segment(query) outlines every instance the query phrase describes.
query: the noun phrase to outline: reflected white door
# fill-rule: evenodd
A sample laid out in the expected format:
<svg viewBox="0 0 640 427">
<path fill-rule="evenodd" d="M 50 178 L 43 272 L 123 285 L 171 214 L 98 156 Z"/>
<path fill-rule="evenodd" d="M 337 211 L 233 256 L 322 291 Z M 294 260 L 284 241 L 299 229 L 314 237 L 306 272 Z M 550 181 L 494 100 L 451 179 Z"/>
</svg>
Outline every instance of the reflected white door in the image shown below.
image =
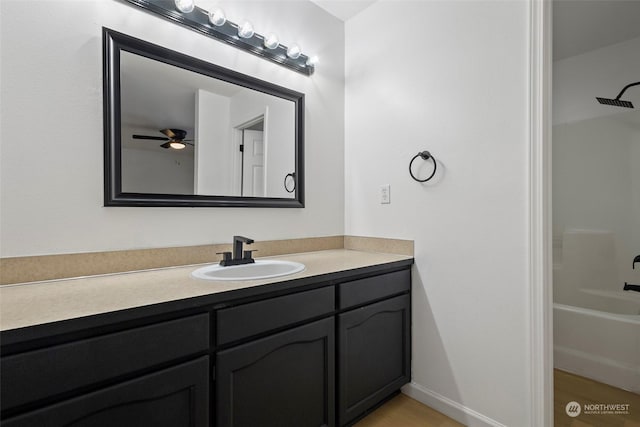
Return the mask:
<svg viewBox="0 0 640 427">
<path fill-rule="evenodd" d="M 242 196 L 265 197 L 265 191 L 264 151 L 263 131 L 243 130 L 243 170 L 242 179 L 243 177 L 242 192 Z"/>
</svg>

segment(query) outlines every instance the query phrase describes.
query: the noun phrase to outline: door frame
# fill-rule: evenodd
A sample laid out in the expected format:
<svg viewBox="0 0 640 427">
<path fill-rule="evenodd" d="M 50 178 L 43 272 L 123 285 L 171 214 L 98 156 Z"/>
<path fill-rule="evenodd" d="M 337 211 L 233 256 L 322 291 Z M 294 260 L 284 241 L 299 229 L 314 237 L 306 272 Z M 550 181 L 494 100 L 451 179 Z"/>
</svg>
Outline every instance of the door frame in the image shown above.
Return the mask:
<svg viewBox="0 0 640 427">
<path fill-rule="evenodd" d="M 265 158 L 265 163 L 266 163 L 267 135 L 267 125 L 268 105 L 264 112 L 252 118 L 231 127 L 232 138 L 231 139 L 232 145 L 231 150 L 232 156 L 231 160 L 232 164 L 231 178 L 232 186 L 237 192 L 237 194 L 242 195 L 243 193 L 243 181 L 242 177 L 243 169 L 243 156 L 237 148 L 244 143 L 244 130 L 262 121 L 263 123 L 263 139 Z M 266 175 L 266 164 L 265 165 L 265 177 Z"/>
<path fill-rule="evenodd" d="M 530 313 L 530 359 L 531 426 L 553 426 L 553 300 L 552 277 L 552 162 L 551 154 L 552 64 L 552 0 L 530 0 L 530 42 L 529 131 L 529 286 Z"/>
</svg>

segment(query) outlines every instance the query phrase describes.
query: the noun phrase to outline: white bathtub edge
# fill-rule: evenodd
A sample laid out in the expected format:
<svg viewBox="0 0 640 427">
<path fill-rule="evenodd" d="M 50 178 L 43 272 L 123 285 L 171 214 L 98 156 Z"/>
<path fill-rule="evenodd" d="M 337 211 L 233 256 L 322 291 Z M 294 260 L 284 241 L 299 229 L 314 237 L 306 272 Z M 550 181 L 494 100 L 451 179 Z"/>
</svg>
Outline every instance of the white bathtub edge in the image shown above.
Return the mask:
<svg viewBox="0 0 640 427">
<path fill-rule="evenodd" d="M 554 308 L 555 308 L 570 312 L 584 315 L 584 314 L 600 318 L 617 321 L 625 323 L 640 325 L 640 314 L 623 314 L 611 313 L 603 311 L 587 308 L 579 307 L 558 303 L 554 303 Z"/>
<path fill-rule="evenodd" d="M 633 366 L 620 363 L 614 360 L 565 347 L 556 344 L 554 347 L 554 367 L 571 373 L 587 377 L 606 384 L 636 393 L 640 393 L 640 372 Z"/>
</svg>

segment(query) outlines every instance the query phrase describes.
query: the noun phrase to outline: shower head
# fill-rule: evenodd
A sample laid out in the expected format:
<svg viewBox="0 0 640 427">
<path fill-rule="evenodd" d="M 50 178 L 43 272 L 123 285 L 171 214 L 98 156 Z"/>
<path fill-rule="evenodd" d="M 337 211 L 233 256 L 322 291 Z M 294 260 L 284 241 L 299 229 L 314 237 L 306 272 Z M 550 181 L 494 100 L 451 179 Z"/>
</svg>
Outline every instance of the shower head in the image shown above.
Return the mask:
<svg viewBox="0 0 640 427">
<path fill-rule="evenodd" d="M 634 108 L 632 102 L 623 100 L 620 100 L 621 97 L 627 89 L 633 86 L 640 85 L 640 81 L 626 85 L 621 91 L 615 99 L 610 99 L 606 98 L 596 97 L 597 101 L 601 104 L 614 106 L 628 108 Z"/>
<path fill-rule="evenodd" d="M 609 105 L 628 108 L 634 108 L 634 107 L 632 103 L 633 102 L 616 99 L 610 99 L 606 98 L 596 97 L 597 100 L 600 104 Z"/>
</svg>

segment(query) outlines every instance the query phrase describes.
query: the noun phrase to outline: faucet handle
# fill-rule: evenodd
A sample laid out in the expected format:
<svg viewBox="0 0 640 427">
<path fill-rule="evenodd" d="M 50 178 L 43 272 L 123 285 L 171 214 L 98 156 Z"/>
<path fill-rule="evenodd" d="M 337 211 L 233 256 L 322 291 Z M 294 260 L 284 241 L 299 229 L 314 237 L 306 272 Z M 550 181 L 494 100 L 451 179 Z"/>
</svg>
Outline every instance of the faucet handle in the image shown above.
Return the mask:
<svg viewBox="0 0 640 427">
<path fill-rule="evenodd" d="M 243 259 L 253 259 L 252 254 L 253 252 L 257 252 L 259 250 L 255 250 L 255 249 L 253 250 L 244 250 Z"/>
<path fill-rule="evenodd" d="M 225 252 L 218 252 L 215 254 L 219 254 L 223 256 L 223 261 L 231 260 L 232 254 L 232 253 L 228 251 L 223 251 Z"/>
</svg>

